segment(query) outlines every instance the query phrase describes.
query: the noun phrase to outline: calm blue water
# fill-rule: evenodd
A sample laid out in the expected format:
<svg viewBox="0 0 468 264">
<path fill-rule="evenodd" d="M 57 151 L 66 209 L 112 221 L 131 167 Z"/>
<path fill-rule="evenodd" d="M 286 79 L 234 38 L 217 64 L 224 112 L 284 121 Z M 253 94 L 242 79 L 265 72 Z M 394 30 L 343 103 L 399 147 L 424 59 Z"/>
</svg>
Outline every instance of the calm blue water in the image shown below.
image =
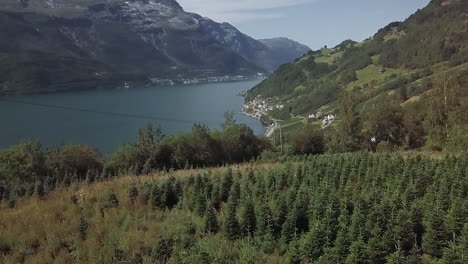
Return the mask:
<svg viewBox="0 0 468 264">
<path fill-rule="evenodd" d="M 119 144 L 135 142 L 137 130 L 149 121 L 153 121 L 158 124 L 166 135 L 190 131 L 194 123 L 206 124 L 211 128 L 220 129 L 225 111 L 234 111 L 237 122 L 249 125 L 258 135 L 266 132 L 260 122 L 239 113 L 244 99 L 237 94 L 253 87 L 260 81 L 239 82 L 166 87 L 149 87 L 121 90 L 91 91 L 10 97 L 4 98 L 15 102 L 0 101 L 0 148 L 4 148 L 28 138 L 38 139 L 46 146 L 56 144 L 72 143 L 89 144 L 95 146 L 102 152 L 106 153 L 114 151 Z M 23 105 L 21 102 L 32 103 Z"/>
</svg>

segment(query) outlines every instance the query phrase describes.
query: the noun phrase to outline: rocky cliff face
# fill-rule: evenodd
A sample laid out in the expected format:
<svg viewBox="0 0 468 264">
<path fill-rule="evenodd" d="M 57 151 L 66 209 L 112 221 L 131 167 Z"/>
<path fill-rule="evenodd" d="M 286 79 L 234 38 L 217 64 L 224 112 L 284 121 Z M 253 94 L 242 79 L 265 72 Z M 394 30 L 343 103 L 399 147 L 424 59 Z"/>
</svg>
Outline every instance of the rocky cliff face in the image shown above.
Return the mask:
<svg viewBox="0 0 468 264">
<path fill-rule="evenodd" d="M 178 2 L 171 0 L 1 0 L 6 2 L 0 7 L 0 59 L 0 88 L 5 94 L 20 90 L 24 92 L 35 92 L 47 90 L 77 89 L 77 87 L 90 88 L 97 86 L 112 86 L 124 80 L 136 80 L 157 77 L 171 78 L 182 75 L 187 77 L 232 74 L 252 74 L 258 72 L 271 72 L 280 64 L 285 63 L 304 53 L 302 51 L 287 54 L 252 38 L 242 33 L 228 23 L 220 24 L 196 14 L 185 12 Z M 68 67 L 62 67 L 65 60 Z"/>
</svg>

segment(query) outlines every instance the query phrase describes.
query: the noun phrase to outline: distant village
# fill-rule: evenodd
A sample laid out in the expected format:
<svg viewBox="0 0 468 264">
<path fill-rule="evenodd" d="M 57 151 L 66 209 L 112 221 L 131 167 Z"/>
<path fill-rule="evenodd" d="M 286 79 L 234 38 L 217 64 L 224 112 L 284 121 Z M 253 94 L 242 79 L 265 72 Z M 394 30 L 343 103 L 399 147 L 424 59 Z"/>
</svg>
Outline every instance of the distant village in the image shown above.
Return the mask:
<svg viewBox="0 0 468 264">
<path fill-rule="evenodd" d="M 243 114 L 247 115 L 256 119 L 261 120 L 263 116 L 267 115 L 267 113 L 272 111 L 276 109 L 279 110 L 285 109 L 283 104 L 275 104 L 268 100 L 262 99 L 262 98 L 258 96 L 258 97 L 251 101 L 244 104 L 242 111 Z"/>
<path fill-rule="evenodd" d="M 251 117 L 262 121 L 263 122 L 267 122 L 266 117 L 270 116 L 269 113 L 275 110 L 282 110 L 286 107 L 283 103 L 275 102 L 271 99 L 264 99 L 258 96 L 251 101 L 244 103 L 241 113 Z M 325 113 L 321 110 L 319 110 L 315 113 L 309 114 L 307 117 L 308 120 L 321 120 L 321 127 L 325 128 L 332 124 L 336 120 L 336 115 L 332 113 Z M 243 93 L 240 94 L 243 95 Z"/>
<path fill-rule="evenodd" d="M 151 78 L 151 82 L 156 85 L 170 86 L 177 85 L 186 85 L 206 83 L 217 83 L 224 82 L 253 80 L 254 79 L 265 78 L 264 73 L 258 73 L 254 75 L 243 76 L 245 75 L 239 75 L 235 76 L 229 75 L 219 76 L 201 77 L 187 78 L 180 75 L 174 79 L 169 79 Z"/>
</svg>

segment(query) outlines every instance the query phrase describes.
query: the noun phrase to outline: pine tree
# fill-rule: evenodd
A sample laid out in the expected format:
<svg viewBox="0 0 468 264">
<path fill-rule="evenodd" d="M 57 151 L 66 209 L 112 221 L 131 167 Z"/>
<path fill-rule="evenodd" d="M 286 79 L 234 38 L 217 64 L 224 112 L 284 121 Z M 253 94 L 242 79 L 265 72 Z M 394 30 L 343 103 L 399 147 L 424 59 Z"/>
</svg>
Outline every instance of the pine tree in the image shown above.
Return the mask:
<svg viewBox="0 0 468 264">
<path fill-rule="evenodd" d="M 444 225 L 444 216 L 442 210 L 438 208 L 434 208 L 433 210 L 429 210 L 429 215 L 425 222 L 425 232 L 423 236 L 422 247 L 425 253 L 438 258 L 442 257 L 443 249 L 447 244 L 447 241 L 450 236 L 447 232 Z"/>
<path fill-rule="evenodd" d="M 206 210 L 205 217 L 205 224 L 204 229 L 206 233 L 211 234 L 217 234 L 215 233 L 219 232 L 219 226 L 217 218 L 215 209 L 212 203 L 209 203 L 209 205 Z"/>
<path fill-rule="evenodd" d="M 207 210 L 207 199 L 205 194 L 203 193 L 205 192 L 196 192 L 195 195 L 195 211 L 199 216 L 203 217 L 205 213 Z"/>
<path fill-rule="evenodd" d="M 346 259 L 345 263 L 348 264 L 367 264 L 368 260 L 366 254 L 366 244 L 360 239 L 358 240 L 353 242 L 351 245 L 349 254 Z"/>
<path fill-rule="evenodd" d="M 134 184 L 133 184 L 129 187 L 128 194 L 129 199 L 133 204 L 133 201 L 134 203 L 139 194 L 137 186 Z"/>
<path fill-rule="evenodd" d="M 88 235 L 88 230 L 89 226 L 88 223 L 84 217 L 84 216 L 82 213 L 80 217 L 79 230 L 80 236 L 82 240 L 86 240 Z"/>
<path fill-rule="evenodd" d="M 454 242 L 450 242 L 448 246 L 448 247 L 443 249 L 443 254 L 442 259 L 438 262 L 441 264 L 462 264 L 466 263 L 467 258 L 464 258 L 467 249 L 465 247 L 464 249 L 459 246 Z"/>
<path fill-rule="evenodd" d="M 308 259 L 310 264 L 317 260 L 323 253 L 323 251 L 327 244 L 326 230 L 326 226 L 317 221 L 318 222 L 314 223 L 311 229 L 307 234 L 303 236 L 302 251 Z"/>
<path fill-rule="evenodd" d="M 220 195 L 223 202 L 226 202 L 228 199 L 232 184 L 233 184 L 232 170 L 230 167 L 227 172 L 222 179 L 221 186 L 221 195 Z"/>
<path fill-rule="evenodd" d="M 257 224 L 254 205 L 253 204 L 249 199 L 244 206 L 244 209 L 241 216 L 242 222 L 242 232 L 247 235 L 252 236 L 253 236 L 256 230 Z"/>
<path fill-rule="evenodd" d="M 225 219 L 224 232 L 225 236 L 230 240 L 234 240 L 238 238 L 239 238 L 240 232 L 240 227 L 237 219 L 236 208 L 236 204 L 230 199 L 228 202 L 228 210 L 226 220 Z"/>
<path fill-rule="evenodd" d="M 118 207 L 119 205 L 119 201 L 115 193 L 113 192 L 115 191 L 111 191 L 108 195 L 107 201 L 108 201 L 110 207 Z"/>
<path fill-rule="evenodd" d="M 403 209 L 399 211 L 394 224 L 393 231 L 395 247 L 396 249 L 404 251 L 409 251 L 412 247 L 414 242 L 415 236 L 413 232 L 413 224 L 411 220 L 411 216 L 408 210 Z"/>
<path fill-rule="evenodd" d="M 239 204 L 240 194 L 240 187 L 239 183 L 235 182 L 234 184 L 233 182 L 231 189 L 229 193 L 229 198 L 230 202 L 235 204 L 237 206 Z"/>
<path fill-rule="evenodd" d="M 402 253 L 401 251 L 397 251 L 386 257 L 386 263 L 391 264 L 398 264 L 405 263 L 405 258 Z"/>
<path fill-rule="evenodd" d="M 296 222 L 297 216 L 295 211 L 291 211 L 288 215 L 285 221 L 282 226 L 281 233 L 281 240 L 286 244 L 292 241 L 296 236 Z"/>
<path fill-rule="evenodd" d="M 160 236 L 157 243 L 156 247 L 152 250 L 151 256 L 153 263 L 166 263 L 170 259 L 173 254 L 174 244 L 174 240 L 171 238 L 163 236 Z"/>
<path fill-rule="evenodd" d="M 157 185 L 153 185 L 153 186 L 151 190 L 151 199 L 150 203 L 153 209 L 163 209 L 165 206 L 165 202 L 163 198 L 164 198 L 161 188 Z"/>
<path fill-rule="evenodd" d="M 454 242 L 463 229 L 464 219 L 463 221 L 464 217 L 468 215 L 468 209 L 463 207 L 461 201 L 457 197 L 452 203 L 449 211 L 445 219 L 446 226 L 451 236 L 451 240 Z"/>
<path fill-rule="evenodd" d="M 256 217 L 257 223 L 257 234 L 260 235 L 264 235 L 268 232 L 271 232 L 272 230 L 273 221 L 270 210 L 266 202 L 262 201 L 259 204 L 259 206 L 258 213 Z"/>
<path fill-rule="evenodd" d="M 275 218 L 275 229 L 274 227 L 275 233 L 275 237 L 279 238 L 278 237 L 280 236 L 283 225 L 285 222 L 288 216 L 289 211 L 285 199 L 282 198 L 284 197 L 280 197 L 279 201 L 277 214 Z"/>
</svg>

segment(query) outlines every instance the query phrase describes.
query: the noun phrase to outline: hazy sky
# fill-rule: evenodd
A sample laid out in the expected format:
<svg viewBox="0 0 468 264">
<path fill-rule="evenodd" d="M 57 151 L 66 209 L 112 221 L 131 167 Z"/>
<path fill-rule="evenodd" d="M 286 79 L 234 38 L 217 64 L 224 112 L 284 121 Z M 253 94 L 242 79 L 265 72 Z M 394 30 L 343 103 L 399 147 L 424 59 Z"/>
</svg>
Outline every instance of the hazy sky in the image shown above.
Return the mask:
<svg viewBox="0 0 468 264">
<path fill-rule="evenodd" d="M 228 22 L 234 25 L 243 32 L 255 38 L 287 37 L 308 45 L 313 49 L 319 49 L 325 45 L 333 46 L 346 39 L 361 41 L 374 34 L 379 29 L 393 21 L 402 21 L 418 9 L 427 5 L 431 0 L 177 0 L 186 11 L 195 12 L 219 22 Z"/>
</svg>

